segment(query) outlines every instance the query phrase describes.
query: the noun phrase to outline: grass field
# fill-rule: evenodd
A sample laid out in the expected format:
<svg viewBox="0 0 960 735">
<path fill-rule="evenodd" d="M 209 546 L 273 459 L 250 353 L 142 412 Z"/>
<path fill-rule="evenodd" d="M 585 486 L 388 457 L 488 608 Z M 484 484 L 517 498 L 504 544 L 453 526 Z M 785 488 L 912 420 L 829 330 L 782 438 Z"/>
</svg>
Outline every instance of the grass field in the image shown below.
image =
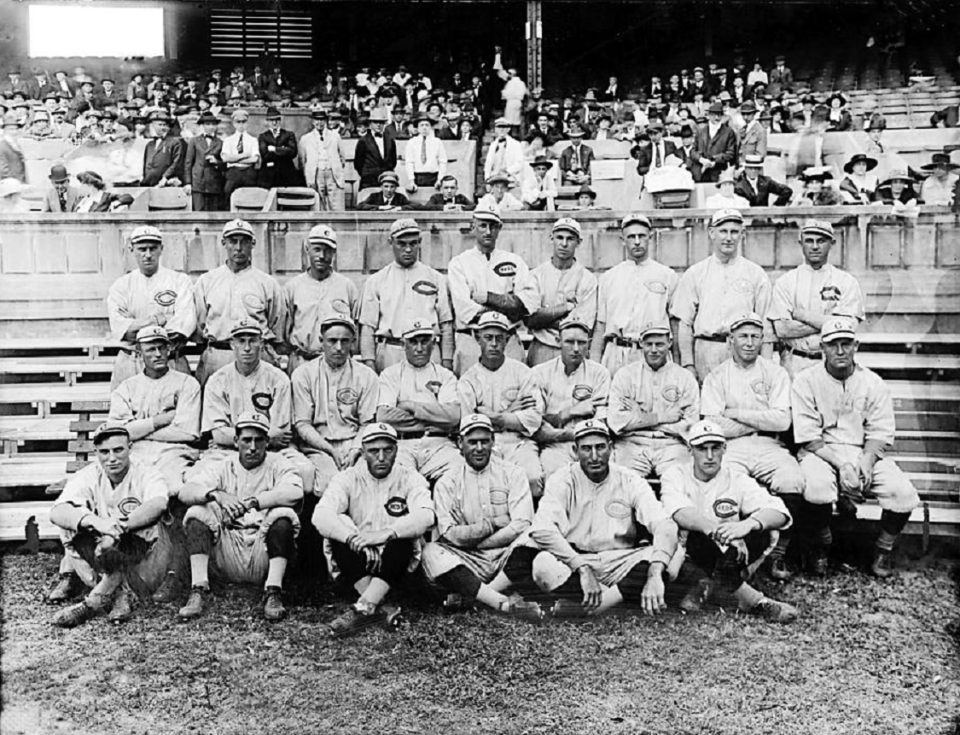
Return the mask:
<svg viewBox="0 0 960 735">
<path fill-rule="evenodd" d="M 343 606 L 327 590 L 290 592 L 288 619 L 272 626 L 258 618 L 255 592 L 236 588 L 217 595 L 215 610 L 200 620 L 183 625 L 174 621 L 175 605 L 139 608 L 134 619 L 118 628 L 100 618 L 72 631 L 57 630 L 48 623 L 55 609 L 42 605 L 42 593 L 57 572 L 55 555 L 2 557 L 2 734 L 79 733 L 122 735 L 172 733 L 263 734 L 310 733 L 700 733 L 740 735 L 766 733 L 956 733 L 960 711 L 957 581 L 960 569 L 955 561 L 921 560 L 885 584 L 848 568 L 821 580 L 798 579 L 770 593 L 799 605 L 802 619 L 791 626 L 773 626 L 754 618 L 715 610 L 690 617 L 672 613 L 651 621 L 630 615 L 580 622 L 550 622 L 539 628 L 478 611 L 445 616 L 424 603 L 404 601 L 408 619 L 398 631 L 371 630 L 343 642 L 327 638 L 324 626 Z"/>
</svg>

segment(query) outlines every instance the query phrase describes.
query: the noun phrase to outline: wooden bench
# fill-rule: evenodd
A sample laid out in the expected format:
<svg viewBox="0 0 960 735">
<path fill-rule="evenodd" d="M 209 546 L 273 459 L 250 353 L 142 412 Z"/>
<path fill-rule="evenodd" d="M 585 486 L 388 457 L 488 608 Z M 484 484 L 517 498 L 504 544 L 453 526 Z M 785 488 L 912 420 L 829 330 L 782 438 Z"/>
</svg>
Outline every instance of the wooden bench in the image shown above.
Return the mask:
<svg viewBox="0 0 960 735">
<path fill-rule="evenodd" d="M 71 408 L 77 415 L 77 419 L 70 422 L 69 427 L 76 437 L 68 442 L 68 451 L 73 453 L 73 459 L 66 462 L 66 472 L 68 476 L 80 470 L 92 461 L 90 456 L 95 452 L 92 437 L 97 428 L 103 424 L 104 420 L 95 418 L 96 414 L 102 414 L 109 411 L 109 401 L 78 401 L 71 404 Z M 46 495 L 57 496 L 62 490 L 67 478 L 63 478 L 47 486 Z"/>
</svg>

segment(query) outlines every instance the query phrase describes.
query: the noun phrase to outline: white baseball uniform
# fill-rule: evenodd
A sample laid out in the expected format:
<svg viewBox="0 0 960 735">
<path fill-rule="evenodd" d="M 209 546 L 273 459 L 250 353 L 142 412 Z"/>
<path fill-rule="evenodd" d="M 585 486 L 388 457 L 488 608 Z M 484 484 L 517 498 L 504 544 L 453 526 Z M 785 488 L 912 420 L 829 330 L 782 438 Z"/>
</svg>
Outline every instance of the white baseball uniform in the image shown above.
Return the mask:
<svg viewBox="0 0 960 735">
<path fill-rule="evenodd" d="M 597 278 L 579 262 L 574 261 L 569 268 L 560 271 L 549 259 L 532 270 L 529 277 L 532 291 L 535 295 L 535 305 L 532 311 L 562 305 L 569 302 L 574 303 L 574 309 L 563 319 L 576 319 L 584 323 L 592 331 L 596 322 L 597 310 L 598 285 Z M 559 330 L 556 325 L 546 328 L 532 330 L 534 342 L 529 348 L 528 363 L 532 366 L 545 362 L 559 356 Z"/>
<path fill-rule="evenodd" d="M 609 373 L 605 367 L 599 363 L 586 359 L 571 374 L 567 373 L 561 358 L 557 357 L 532 368 L 535 384 L 539 388 L 544 404 L 544 414 L 556 414 L 582 402 L 590 402 L 594 411 L 593 418 L 606 419 L 611 381 Z M 545 443 L 541 441 L 540 458 L 545 478 L 564 465 L 576 460 L 572 441 L 562 441 Z M 569 429 L 582 419 L 578 418 L 568 422 L 563 428 Z"/>
<path fill-rule="evenodd" d="M 484 582 L 489 582 L 501 571 L 510 554 L 532 522 L 534 511 L 528 484 L 521 468 L 492 456 L 490 462 L 481 472 L 474 471 L 465 462 L 447 474 L 437 483 L 434 492 L 438 539 L 424 547 L 422 563 L 427 578 L 433 580 L 458 566 L 462 565 Z M 509 528 L 518 535 L 514 542 L 504 547 L 481 549 L 475 547 L 483 538 L 484 519 L 501 524 L 498 528 Z M 455 509 L 466 523 L 461 525 L 452 515 Z"/>
<path fill-rule="evenodd" d="M 689 461 L 689 452 L 684 442 L 673 433 L 663 430 L 660 425 L 642 429 L 625 430 L 628 423 L 638 410 L 647 413 L 661 414 L 671 409 L 679 409 L 682 415 L 680 421 L 669 425 L 674 431 L 683 435 L 689 427 L 700 418 L 700 398 L 698 385 L 689 371 L 670 361 L 655 371 L 644 360 L 624 366 L 614 377 L 611 384 L 608 414 L 608 424 L 616 436 L 614 458 L 616 462 L 645 476 L 655 472 L 659 475 L 675 463 Z"/>
<path fill-rule="evenodd" d="M 287 280 L 283 287 L 286 305 L 286 341 L 293 350 L 288 365 L 288 374 L 292 374 L 299 365 L 320 355 L 322 350 L 320 327 L 323 321 L 334 316 L 353 318 L 358 308 L 359 290 L 351 279 L 333 270 L 324 280 L 317 280 L 307 271 Z"/>
<path fill-rule="evenodd" d="M 753 364 L 746 368 L 740 367 L 732 357 L 714 368 L 703 382 L 700 407 L 703 417 L 717 418 L 728 441 L 723 462 L 740 470 L 763 483 L 777 495 L 803 493 L 803 477 L 798 464 L 776 435 L 787 429 L 791 421 L 790 396 L 790 380 L 786 370 L 770 360 L 759 356 Z M 728 411 L 741 413 L 739 419 L 728 416 Z"/>
<path fill-rule="evenodd" d="M 792 411 L 795 441 L 801 445 L 821 439 L 845 459 L 856 466 L 866 440 L 874 440 L 892 446 L 895 433 L 895 418 L 890 391 L 881 378 L 869 369 L 858 365 L 850 377 L 841 382 L 830 375 L 822 363 L 806 369 L 794 377 L 792 389 Z M 874 465 L 872 482 L 868 491 L 877 497 L 881 508 L 900 513 L 910 512 L 919 505 L 919 497 L 912 483 L 891 458 L 881 458 Z M 799 463 L 805 479 L 804 498 L 811 503 L 821 505 L 835 502 L 838 498 L 838 474 L 834 467 L 813 453 L 801 450 Z"/>
</svg>

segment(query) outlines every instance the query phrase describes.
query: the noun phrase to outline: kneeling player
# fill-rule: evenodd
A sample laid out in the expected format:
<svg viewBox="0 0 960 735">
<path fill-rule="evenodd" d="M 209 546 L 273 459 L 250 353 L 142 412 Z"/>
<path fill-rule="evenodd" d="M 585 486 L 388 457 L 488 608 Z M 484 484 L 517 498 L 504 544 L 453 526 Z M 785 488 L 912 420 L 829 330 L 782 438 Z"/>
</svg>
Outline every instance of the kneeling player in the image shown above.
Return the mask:
<svg viewBox="0 0 960 735">
<path fill-rule="evenodd" d="M 167 567 L 172 549 L 164 525 L 157 522 L 167 507 L 168 488 L 161 475 L 149 465 L 130 462 L 130 435 L 126 428 L 118 425 L 103 425 L 92 438 L 98 459 L 71 477 L 50 512 L 50 521 L 60 528 L 65 549 L 66 583 L 72 589 L 63 598 L 82 588 L 81 582 L 93 588 L 82 601 L 59 612 L 52 622 L 59 627 L 74 627 L 109 608 L 109 620 L 121 623 L 130 617 L 132 610 L 131 586 L 147 593 L 159 586 Z"/>
<path fill-rule="evenodd" d="M 710 421 L 701 421 L 693 426 L 689 434 L 693 463 L 669 468 L 662 478 L 661 498 L 666 512 L 672 517 L 686 537 L 685 544 L 687 563 L 695 569 L 699 579 L 681 603 L 683 610 L 694 611 L 708 598 L 714 587 L 734 596 L 741 610 L 762 616 L 773 622 L 787 623 L 795 619 L 798 613 L 793 606 L 767 598 L 744 581 L 751 576 L 765 555 L 776 543 L 770 532 L 789 526 L 792 520 L 782 500 L 766 492 L 750 476 L 721 465 L 727 441 L 718 425 Z"/>
<path fill-rule="evenodd" d="M 655 614 L 666 607 L 663 575 L 677 547 L 677 526 L 664 512 L 647 482 L 633 471 L 611 463 L 612 442 L 609 429 L 603 421 L 592 419 L 580 423 L 573 433 L 578 460 L 555 472 L 549 479 L 529 535 L 542 553 L 528 548 L 527 558 L 531 560 L 530 574 L 539 587 L 560 599 L 553 605 L 552 614 L 559 617 L 601 612 L 623 602 L 641 607 L 645 614 Z M 523 590 L 512 558 L 508 576 Z M 652 544 L 641 545 L 644 527 L 652 536 Z"/>
<path fill-rule="evenodd" d="M 359 600 L 330 624 L 332 633 L 341 638 L 370 625 L 387 621 L 389 611 L 382 603 L 390 589 L 398 583 L 405 572 L 414 570 L 420 561 L 421 537 L 434 523 L 433 505 L 425 479 L 413 469 L 397 464 L 397 432 L 384 422 L 366 425 L 360 435 L 362 461 L 334 476 L 313 513 L 312 523 L 324 539 L 324 548 L 332 576 L 353 587 L 360 595 Z"/>
<path fill-rule="evenodd" d="M 182 621 L 197 618 L 202 614 L 209 594 L 208 569 L 211 554 L 216 568 L 229 582 L 259 584 L 265 580 L 263 613 L 266 620 L 280 620 L 286 613 L 281 596 L 283 579 L 289 559 L 293 556 L 299 522 L 294 506 L 302 500 L 304 493 L 301 478 L 294 464 L 280 454 L 267 451 L 270 429 L 269 419 L 261 414 L 245 412 L 235 423 L 237 453 L 217 461 L 203 462 L 193 469 L 179 493 L 180 500 L 189 507 L 184 518 L 184 526 L 190 560 L 192 589 L 187 602 L 177 613 Z"/>
<path fill-rule="evenodd" d="M 533 516 L 533 504 L 526 476 L 520 468 L 492 456 L 494 432 L 491 420 L 482 414 L 469 414 L 460 421 L 460 447 L 465 463 L 448 472 L 436 485 L 435 502 L 439 539 L 427 545 L 423 552 L 423 568 L 427 577 L 452 593 L 447 599 L 445 607 L 455 607 L 452 598 L 459 596 L 467 605 L 477 600 L 496 610 L 539 621 L 544 614 L 536 602 L 527 602 L 517 595 L 507 597 L 502 591 L 510 586 L 510 580 L 502 571 L 523 532 L 530 526 Z"/>
</svg>

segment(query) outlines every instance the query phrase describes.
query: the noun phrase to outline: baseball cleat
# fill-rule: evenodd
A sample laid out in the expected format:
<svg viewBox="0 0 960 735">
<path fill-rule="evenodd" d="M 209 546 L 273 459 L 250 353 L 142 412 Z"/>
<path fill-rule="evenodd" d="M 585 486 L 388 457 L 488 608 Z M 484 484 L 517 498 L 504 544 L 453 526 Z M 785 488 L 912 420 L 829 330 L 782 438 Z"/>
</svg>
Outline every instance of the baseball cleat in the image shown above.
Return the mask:
<svg viewBox="0 0 960 735">
<path fill-rule="evenodd" d="M 447 595 L 442 604 L 443 611 L 449 613 L 462 612 L 470 610 L 474 607 L 472 603 L 458 593 L 451 593 Z"/>
<path fill-rule="evenodd" d="M 556 619 L 574 619 L 588 617 L 588 612 L 583 608 L 582 603 L 562 598 L 555 601 L 550 610 L 550 617 Z"/>
<path fill-rule="evenodd" d="M 192 586 L 187 602 L 185 605 L 178 610 L 178 618 L 183 621 L 194 619 L 202 615 L 204 608 L 204 600 L 209 594 L 209 590 L 204 587 Z"/>
<path fill-rule="evenodd" d="M 169 570 L 165 575 L 161 584 L 152 595 L 152 600 L 156 603 L 168 603 L 176 601 L 180 595 L 180 584 L 177 573 Z"/>
<path fill-rule="evenodd" d="M 266 588 L 264 599 L 263 612 L 265 620 L 274 621 L 280 620 L 285 616 L 287 611 L 283 604 L 281 595 L 282 591 L 280 587 L 274 586 Z"/>
<path fill-rule="evenodd" d="M 65 628 L 73 628 L 80 625 L 96 615 L 99 611 L 88 605 L 84 600 L 59 611 L 52 621 L 54 626 Z"/>
<path fill-rule="evenodd" d="M 892 559 L 892 554 L 878 549 L 876 552 L 869 571 L 875 576 L 882 579 L 887 578 L 894 574 Z"/>
<path fill-rule="evenodd" d="M 826 549 L 819 549 L 814 551 L 808 561 L 808 569 L 811 574 L 820 577 L 826 576 L 828 569 L 828 554 Z"/>
<path fill-rule="evenodd" d="M 787 581 L 793 577 L 792 572 L 789 570 L 783 557 L 770 557 L 768 564 L 768 573 L 771 578 L 778 581 Z"/>
<path fill-rule="evenodd" d="M 383 623 L 387 620 L 387 615 L 380 606 L 374 612 L 367 614 L 360 612 L 355 606 L 351 606 L 343 613 L 332 621 L 328 626 L 333 636 L 339 638 L 350 636 L 366 628 Z"/>
<path fill-rule="evenodd" d="M 129 620 L 132 615 L 133 609 L 132 591 L 125 584 L 120 587 L 115 597 L 108 615 L 108 621 L 118 624 Z"/>
<path fill-rule="evenodd" d="M 787 603 L 777 601 L 769 598 L 763 597 L 757 604 L 750 609 L 750 613 L 764 617 L 767 621 L 777 623 L 792 623 L 798 616 L 798 612 L 797 608 Z"/>
<path fill-rule="evenodd" d="M 539 603 L 525 600 L 521 597 L 517 595 L 513 595 L 501 606 L 500 611 L 509 616 L 532 623 L 539 623 L 543 621 L 545 617 L 545 613 Z"/>
<path fill-rule="evenodd" d="M 45 598 L 46 604 L 58 604 L 70 600 L 85 591 L 86 587 L 74 572 L 64 574 L 60 575 L 59 579 L 55 587 L 49 592 Z"/>
<path fill-rule="evenodd" d="M 711 592 L 711 586 L 709 580 L 705 579 L 700 579 L 695 584 L 690 587 L 685 595 L 680 601 L 679 606 L 682 611 L 688 613 L 693 613 L 700 612 L 704 603 L 708 600 Z"/>
<path fill-rule="evenodd" d="M 394 630 L 398 628 L 403 619 L 402 614 L 402 609 L 398 606 L 386 604 L 382 604 L 380 608 L 384 614 L 383 626 L 388 630 Z"/>
</svg>

